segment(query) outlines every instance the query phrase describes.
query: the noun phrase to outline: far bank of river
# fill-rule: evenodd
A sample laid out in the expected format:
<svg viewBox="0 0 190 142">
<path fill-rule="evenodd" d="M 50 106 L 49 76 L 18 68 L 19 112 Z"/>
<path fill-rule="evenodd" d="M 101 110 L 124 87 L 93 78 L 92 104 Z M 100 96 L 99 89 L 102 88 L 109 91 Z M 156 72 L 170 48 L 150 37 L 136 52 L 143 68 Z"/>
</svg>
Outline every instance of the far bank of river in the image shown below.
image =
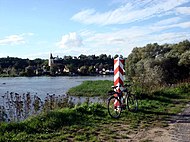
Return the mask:
<svg viewBox="0 0 190 142">
<path fill-rule="evenodd" d="M 47 95 L 48 93 L 52 95 L 52 94 L 59 95 L 64 95 L 68 90 L 69 89 L 76 86 L 80 84 L 84 81 L 89 80 L 114 80 L 113 75 L 107 75 L 103 76 L 73 76 L 53 77 L 8 77 L 0 78 L 0 103 L 2 103 L 2 97 L 7 91 L 21 94 L 29 92 L 32 94 L 30 95 L 37 95 L 42 99 L 44 99 Z"/>
</svg>

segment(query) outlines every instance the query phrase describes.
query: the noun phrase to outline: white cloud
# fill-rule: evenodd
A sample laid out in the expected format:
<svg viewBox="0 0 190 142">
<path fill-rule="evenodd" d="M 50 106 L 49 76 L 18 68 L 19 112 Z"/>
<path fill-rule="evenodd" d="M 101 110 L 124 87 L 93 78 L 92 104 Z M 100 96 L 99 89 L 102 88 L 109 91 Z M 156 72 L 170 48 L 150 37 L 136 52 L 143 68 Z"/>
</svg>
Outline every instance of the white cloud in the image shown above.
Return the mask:
<svg viewBox="0 0 190 142">
<path fill-rule="evenodd" d="M 79 48 L 68 49 L 67 52 L 70 53 L 96 54 L 100 54 L 104 53 L 113 55 L 118 54 L 128 56 L 131 52 L 134 47 L 140 47 L 144 46 L 149 43 L 157 42 L 158 44 L 171 43 L 175 43 L 189 38 L 188 28 L 190 28 L 190 23 L 187 19 L 183 19 L 184 17 L 180 15 L 176 14 L 176 11 L 181 14 L 187 14 L 188 10 L 179 6 L 184 5 L 188 2 L 190 2 L 190 0 L 159 0 L 161 1 L 153 0 L 122 0 L 112 0 L 112 7 L 116 2 L 117 5 L 122 4 L 118 8 L 111 10 L 103 12 L 98 11 L 94 9 L 89 9 L 83 10 L 73 15 L 72 20 L 86 24 L 93 24 L 104 25 L 105 29 L 101 32 L 97 32 L 84 29 L 79 32 L 81 37 L 83 38 L 83 48 L 79 49 Z M 146 24 L 138 26 L 131 26 L 127 23 L 132 23 L 134 22 L 147 20 L 150 19 L 149 21 L 146 21 Z M 112 25 L 115 24 L 126 24 L 124 28 L 120 27 L 106 26 L 107 25 Z M 175 31 L 176 28 L 180 29 L 182 31 Z M 152 21 L 156 19 L 156 22 Z M 161 18 L 162 20 L 158 22 Z M 109 32 L 102 32 L 107 31 Z"/>
<path fill-rule="evenodd" d="M 1 39 L 0 40 L 0 45 L 15 45 L 22 44 L 26 43 L 26 36 L 32 36 L 35 34 L 33 33 L 21 33 L 23 34 L 11 35 L 7 36 Z"/>
<path fill-rule="evenodd" d="M 33 36 L 35 34 L 30 32 L 28 33 L 23 33 L 23 35 L 29 36 Z"/>
<path fill-rule="evenodd" d="M 175 9 L 178 5 L 179 6 L 189 1 L 187 0 L 161 0 L 159 1 L 155 0 L 144 2 L 137 0 L 136 0 L 132 2 L 131 1 L 125 4 L 114 10 L 112 10 L 102 13 L 98 12 L 93 9 L 89 9 L 83 10 L 73 16 L 71 19 L 85 24 L 97 24 L 101 25 L 120 24 L 124 24 L 143 20 L 148 19 L 154 16 L 158 15 L 163 14 L 166 12 L 168 12 Z"/>
<path fill-rule="evenodd" d="M 177 23 L 182 19 L 179 17 L 173 17 L 171 18 L 165 19 L 160 21 L 155 24 L 156 25 L 160 26 L 163 25 L 167 25 Z"/>
<path fill-rule="evenodd" d="M 154 32 L 158 32 L 173 28 L 185 28 L 183 29 L 188 28 L 190 28 L 190 22 L 181 22 L 179 23 L 175 23 L 168 25 L 167 24 L 165 25 L 156 24 L 149 28 L 150 29 L 154 31 Z"/>
<path fill-rule="evenodd" d="M 57 47 L 58 46 L 61 48 L 68 48 L 79 47 L 83 45 L 82 42 L 82 38 L 75 32 L 73 32 L 66 35 L 63 35 L 61 41 L 57 43 Z"/>
<path fill-rule="evenodd" d="M 5 39 L 0 39 L 0 45 L 4 45 L 11 44 L 9 45 L 21 44 L 25 43 L 25 41 L 23 35 L 11 35 L 4 38 Z"/>
<path fill-rule="evenodd" d="M 178 7 L 177 9 L 176 7 L 176 12 L 180 13 L 181 14 L 190 15 L 190 7 Z"/>
<path fill-rule="evenodd" d="M 84 29 L 80 30 L 79 34 L 83 37 L 87 37 L 91 36 L 95 34 L 95 31 L 91 31 L 87 29 Z"/>
<path fill-rule="evenodd" d="M 178 27 L 185 28 L 190 27 L 190 22 L 175 23 L 171 25 L 166 25 L 170 23 L 166 22 L 163 22 L 162 24 L 167 24 L 162 26 L 156 25 L 152 26 L 148 25 L 143 27 L 133 27 L 125 29 L 110 31 L 109 32 L 95 33 L 88 36 L 83 39 L 84 46 L 88 49 L 92 49 L 87 52 L 88 53 L 94 53 L 99 54 L 104 53 L 113 55 L 118 54 L 119 54 L 123 55 L 127 57 L 131 52 L 134 47 L 140 47 L 144 46 L 149 43 L 152 43 L 157 42 L 158 44 L 171 43 L 176 43 L 183 40 L 188 39 L 189 39 L 190 35 L 187 31 L 175 32 L 177 31 L 160 33 L 160 31 L 165 30 L 169 28 L 173 28 Z"/>
<path fill-rule="evenodd" d="M 130 54 L 134 47 L 142 47 L 149 43 L 153 43 L 157 42 L 158 44 L 171 43 L 176 43 L 183 40 L 188 39 L 190 39 L 190 34 L 187 32 L 173 32 L 157 33 L 156 27 L 155 26 L 155 30 L 150 30 L 150 27 L 146 26 L 144 27 L 133 27 L 128 29 L 122 30 L 116 30 L 107 32 L 97 33 L 99 32 L 96 33 L 93 31 L 94 34 L 88 34 L 88 36 L 84 36 L 83 39 L 83 46 L 79 48 L 64 48 L 64 52 L 63 53 L 62 49 L 56 50 L 53 54 L 61 56 L 67 55 L 78 56 L 81 54 L 90 55 L 94 55 L 92 54 L 98 55 L 103 54 L 101 53 L 108 54 L 113 56 L 116 54 L 122 55 L 126 57 Z M 86 33 L 91 33 L 90 31 L 86 30 L 87 31 L 89 32 Z M 182 23 L 178 23 L 179 25 Z"/>
<path fill-rule="evenodd" d="M 151 43 L 155 43 L 156 42 L 160 44 L 169 43 L 176 43 L 184 40 L 187 39 L 189 40 L 190 38 L 189 39 L 190 34 L 186 32 L 181 32 L 177 33 L 173 32 L 168 32 L 170 33 L 164 33 L 157 35 L 156 34 L 151 36 L 147 35 L 149 36 L 145 36 L 147 42 L 148 40 L 150 44 Z"/>
<path fill-rule="evenodd" d="M 159 35 L 161 31 L 162 32 L 167 32 L 165 31 L 169 29 L 174 30 L 172 31 L 177 33 L 180 31 L 176 31 L 175 28 L 180 28 L 183 32 L 183 30 L 187 29 L 187 34 L 188 32 L 189 27 L 190 29 L 190 24 L 189 20 L 188 22 L 180 22 L 176 20 L 175 22 L 175 20 L 171 18 L 171 19 L 164 20 L 154 24 L 148 26 L 142 27 L 145 28 L 151 31 L 151 33 L 152 33 L 156 34 L 155 33 Z M 173 24 L 172 22 L 173 20 Z"/>
<path fill-rule="evenodd" d="M 145 35 L 149 34 L 149 32 L 148 30 L 136 27 L 133 27 L 133 28 L 122 30 L 116 30 L 108 32 L 100 33 L 95 33 L 92 35 L 88 37 L 84 38 L 83 42 L 85 47 L 88 49 L 90 49 L 88 52 L 88 54 L 103 54 L 101 53 L 109 54 L 113 55 L 118 54 L 124 55 L 126 57 L 132 50 L 135 46 L 140 46 L 144 44 L 142 44 L 138 43 L 143 41 L 144 34 Z"/>
<path fill-rule="evenodd" d="M 133 27 L 126 29 L 118 30 L 102 33 L 96 33 L 91 36 L 87 37 L 89 38 L 84 39 L 84 44 L 90 42 L 95 44 L 93 46 L 105 47 L 109 46 L 110 47 L 124 46 L 128 46 L 127 45 L 132 43 L 135 40 L 145 36 L 153 32 L 152 30 L 148 29 L 148 27 L 143 28 L 141 27 Z"/>
<path fill-rule="evenodd" d="M 182 28 L 190 28 L 190 22 L 185 22 L 177 24 L 177 26 L 181 27 Z"/>
</svg>

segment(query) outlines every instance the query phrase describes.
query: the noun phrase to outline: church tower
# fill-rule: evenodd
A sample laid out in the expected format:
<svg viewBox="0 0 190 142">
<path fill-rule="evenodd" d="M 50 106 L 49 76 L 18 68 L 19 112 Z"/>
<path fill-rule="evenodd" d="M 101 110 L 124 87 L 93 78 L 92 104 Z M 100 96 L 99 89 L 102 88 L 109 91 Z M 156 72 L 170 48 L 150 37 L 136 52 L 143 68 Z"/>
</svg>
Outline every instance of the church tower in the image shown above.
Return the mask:
<svg viewBox="0 0 190 142">
<path fill-rule="evenodd" d="M 52 53 L 50 53 L 49 61 L 49 65 L 51 68 L 54 63 L 54 59 L 52 55 Z"/>
</svg>

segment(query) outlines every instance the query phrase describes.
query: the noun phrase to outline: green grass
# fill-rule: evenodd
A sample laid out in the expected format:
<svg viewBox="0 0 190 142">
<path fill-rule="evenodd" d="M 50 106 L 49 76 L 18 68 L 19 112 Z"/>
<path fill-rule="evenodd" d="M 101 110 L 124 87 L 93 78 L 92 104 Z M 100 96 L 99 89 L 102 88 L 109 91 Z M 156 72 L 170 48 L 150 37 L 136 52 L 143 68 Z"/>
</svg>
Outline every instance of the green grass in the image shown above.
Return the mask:
<svg viewBox="0 0 190 142">
<path fill-rule="evenodd" d="M 100 96 L 104 97 L 107 96 L 107 93 L 110 89 L 111 91 L 111 86 L 113 85 L 113 81 L 105 80 L 99 80 L 97 81 L 84 81 L 82 84 L 72 88 L 68 90 L 67 94 L 73 96 L 85 96 L 89 97 Z"/>
<path fill-rule="evenodd" d="M 160 127 L 166 127 L 167 123 L 166 122 L 171 120 L 171 116 L 177 114 L 184 107 L 186 103 L 190 101 L 190 85 L 184 84 L 175 88 L 167 88 L 156 91 L 151 94 L 143 94 L 140 96 L 138 96 L 139 100 L 139 111 L 135 113 L 130 112 L 126 110 L 122 112 L 121 118 L 117 119 L 113 119 L 108 115 L 106 105 L 102 104 L 89 104 L 85 103 L 79 106 L 75 106 L 74 108 L 67 108 L 59 109 L 40 114 L 40 115 L 29 118 L 21 122 L 4 123 L 0 123 L 0 141 L 35 141 L 44 142 L 53 141 L 57 142 L 66 141 L 113 141 L 121 139 L 130 139 L 129 135 L 143 128 L 159 126 Z"/>
</svg>

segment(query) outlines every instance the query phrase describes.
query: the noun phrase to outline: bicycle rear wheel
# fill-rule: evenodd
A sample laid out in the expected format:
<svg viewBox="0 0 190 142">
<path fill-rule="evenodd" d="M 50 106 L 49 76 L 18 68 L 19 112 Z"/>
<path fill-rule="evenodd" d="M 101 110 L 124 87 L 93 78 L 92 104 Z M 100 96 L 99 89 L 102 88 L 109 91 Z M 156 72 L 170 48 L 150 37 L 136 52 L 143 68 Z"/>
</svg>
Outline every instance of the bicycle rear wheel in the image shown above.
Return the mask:
<svg viewBox="0 0 190 142">
<path fill-rule="evenodd" d="M 136 96 L 133 94 L 128 94 L 127 99 L 127 104 L 128 110 L 132 112 L 136 112 L 138 109 L 138 102 Z"/>
<path fill-rule="evenodd" d="M 111 96 L 108 100 L 108 111 L 109 115 L 113 118 L 119 118 L 121 114 L 122 109 L 121 106 L 121 102 L 117 97 L 113 96 Z"/>
</svg>

